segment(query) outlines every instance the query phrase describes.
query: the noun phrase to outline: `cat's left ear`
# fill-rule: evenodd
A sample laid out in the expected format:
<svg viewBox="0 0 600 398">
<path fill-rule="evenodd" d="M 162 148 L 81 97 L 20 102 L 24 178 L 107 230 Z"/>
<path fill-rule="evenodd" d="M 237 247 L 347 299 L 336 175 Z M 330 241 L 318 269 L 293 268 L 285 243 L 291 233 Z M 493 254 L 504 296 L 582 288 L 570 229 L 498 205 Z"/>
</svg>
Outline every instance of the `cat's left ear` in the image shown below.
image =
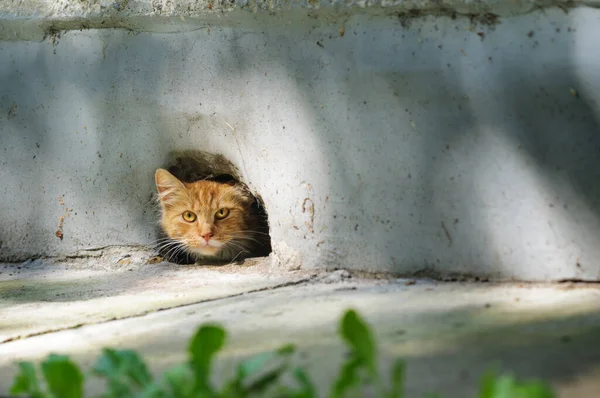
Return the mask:
<svg viewBox="0 0 600 398">
<path fill-rule="evenodd" d="M 176 193 L 184 189 L 185 189 L 183 183 L 172 174 L 164 169 L 157 169 L 155 173 L 155 182 L 156 186 L 161 202 L 167 202 L 171 199 L 176 196 Z"/>
</svg>

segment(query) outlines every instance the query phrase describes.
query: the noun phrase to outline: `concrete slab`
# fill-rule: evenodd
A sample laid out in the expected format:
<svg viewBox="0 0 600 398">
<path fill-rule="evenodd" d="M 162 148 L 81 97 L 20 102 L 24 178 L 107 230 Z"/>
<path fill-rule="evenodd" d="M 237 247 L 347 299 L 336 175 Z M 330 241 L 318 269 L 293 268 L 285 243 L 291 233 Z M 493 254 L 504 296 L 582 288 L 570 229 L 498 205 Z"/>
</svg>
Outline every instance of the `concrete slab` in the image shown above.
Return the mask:
<svg viewBox="0 0 600 398">
<path fill-rule="evenodd" d="M 103 250 L 104 256 L 95 261 L 88 259 L 72 259 L 68 262 L 53 263 L 49 260 L 40 260 L 17 264 L 0 264 L 0 343 L 33 335 L 110 320 L 135 316 L 173 307 L 228 297 L 296 282 L 306 277 L 300 272 L 278 272 L 270 267 L 270 259 L 248 260 L 241 265 L 215 266 L 181 266 L 159 261 L 147 252 L 133 250 L 124 255 L 122 251 Z"/>
<path fill-rule="evenodd" d="M 290 342 L 298 344 L 301 350 L 296 360 L 307 367 L 323 391 L 336 374 L 339 361 L 343 358 L 344 348 L 335 334 L 340 314 L 349 307 L 358 309 L 375 328 L 384 368 L 392 357 L 401 356 L 408 361 L 408 397 L 419 396 L 428 391 L 442 392 L 446 398 L 471 396 L 484 368 L 494 364 L 505 370 L 512 370 L 525 377 L 541 377 L 556 386 L 560 397 L 595 397 L 600 389 L 600 348 L 597 343 L 600 333 L 600 289 L 595 285 L 559 284 L 555 285 L 439 283 L 423 281 L 345 279 L 344 270 L 302 285 L 259 292 L 152 313 L 144 316 L 99 324 L 29 338 L 0 345 L 0 391 L 5 393 L 15 369 L 12 362 L 19 360 L 39 360 L 50 352 L 68 353 L 86 366 L 90 365 L 103 346 L 139 349 L 156 373 L 184 359 L 184 347 L 198 325 L 205 322 L 217 322 L 227 327 L 230 333 L 229 342 L 219 361 L 217 377 L 222 378 L 232 371 L 232 364 L 240 358 Z M 87 394 L 97 393 L 101 384 L 95 383 Z"/>
</svg>

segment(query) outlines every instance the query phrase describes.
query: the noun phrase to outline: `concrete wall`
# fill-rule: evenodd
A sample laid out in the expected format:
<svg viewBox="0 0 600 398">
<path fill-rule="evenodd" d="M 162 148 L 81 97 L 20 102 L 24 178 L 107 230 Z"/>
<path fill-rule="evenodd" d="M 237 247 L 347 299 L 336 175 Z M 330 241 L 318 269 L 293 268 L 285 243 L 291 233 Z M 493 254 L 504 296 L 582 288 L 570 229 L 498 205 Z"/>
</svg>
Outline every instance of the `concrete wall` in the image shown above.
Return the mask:
<svg viewBox="0 0 600 398">
<path fill-rule="evenodd" d="M 282 260 L 303 266 L 449 275 L 459 273 L 488 277 L 550 280 L 565 278 L 599 279 L 600 275 L 600 50 L 600 10 L 581 7 L 567 13 L 558 8 L 499 18 L 441 15 L 410 18 L 359 11 L 340 15 L 293 10 L 272 15 L 260 12 L 219 24 L 217 14 L 211 24 L 187 18 L 169 19 L 170 26 L 182 24 L 177 34 L 115 30 L 70 30 L 41 41 L 25 41 L 39 34 L 44 17 L 9 35 L 16 19 L 6 18 L 2 31 L 6 40 L 0 44 L 0 258 L 18 260 L 34 256 L 62 255 L 100 246 L 149 244 L 154 237 L 153 174 L 172 149 L 194 148 L 223 154 L 236 164 L 253 190 L 261 194 L 268 208 L 276 252 Z M 161 20 L 154 20 L 147 30 L 157 30 Z"/>
</svg>

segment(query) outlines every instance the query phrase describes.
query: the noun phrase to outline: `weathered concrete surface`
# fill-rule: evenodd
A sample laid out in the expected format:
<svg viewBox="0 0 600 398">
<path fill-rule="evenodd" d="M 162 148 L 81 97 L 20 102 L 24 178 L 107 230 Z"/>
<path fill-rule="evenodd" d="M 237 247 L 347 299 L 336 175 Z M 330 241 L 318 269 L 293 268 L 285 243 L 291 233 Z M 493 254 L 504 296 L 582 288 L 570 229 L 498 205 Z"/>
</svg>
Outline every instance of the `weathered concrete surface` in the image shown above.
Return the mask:
<svg viewBox="0 0 600 398">
<path fill-rule="evenodd" d="M 247 260 L 244 264 L 214 267 L 180 266 L 164 262 L 152 263 L 153 258 L 142 252 L 131 252 L 126 256 L 116 255 L 112 260 L 105 249 L 105 256 L 97 262 L 105 267 L 98 269 L 90 259 L 73 259 L 67 263 L 52 264 L 41 260 L 20 264 L 0 264 L 0 343 L 37 334 L 94 323 L 140 315 L 164 309 L 222 298 L 293 283 L 306 278 L 303 274 L 296 272 L 283 272 L 271 269 L 269 259 Z"/>
<path fill-rule="evenodd" d="M 435 0 L 276 0 L 111 0 L 21 0 L 0 2 L 0 40 L 41 40 L 44 36 L 67 30 L 119 28 L 140 32 L 181 33 L 205 28 L 209 25 L 216 26 L 277 26 L 304 23 L 342 23 L 353 15 L 359 14 L 373 16 L 397 16 L 406 21 L 425 15 L 448 16 L 466 16 L 474 20 L 491 22 L 496 17 L 514 16 L 550 7 L 558 7 L 565 11 L 578 6 L 600 7 L 600 0 L 524 0 L 520 1 L 502 0 L 489 1 L 449 0 L 442 2 Z"/>
<path fill-rule="evenodd" d="M 139 317 L 103 323 L 0 344 L 0 392 L 6 392 L 15 369 L 13 362 L 19 360 L 39 360 L 50 352 L 68 353 L 86 366 L 90 365 L 103 346 L 139 349 L 156 373 L 184 359 L 186 343 L 200 323 L 216 322 L 226 326 L 230 333 L 229 343 L 219 362 L 217 375 L 221 379 L 232 372 L 232 364 L 240 358 L 290 342 L 298 344 L 300 352 L 295 361 L 306 366 L 323 391 L 335 376 L 344 352 L 342 344 L 335 334 L 340 314 L 349 307 L 359 310 L 376 330 L 384 367 L 396 355 L 405 358 L 408 364 L 407 385 L 409 397 L 422 397 L 424 392 L 437 391 L 450 398 L 472 396 L 483 370 L 494 364 L 503 370 L 514 371 L 523 377 L 539 377 L 552 383 L 562 397 L 597 397 L 600 386 L 600 289 L 595 285 L 469 284 L 398 280 L 370 280 L 344 279 L 344 273 L 323 276 L 303 285 L 265 291 L 153 313 Z M 87 394 L 97 393 L 100 386 L 97 382 Z"/>
<path fill-rule="evenodd" d="M 581 7 L 567 13 L 557 8 L 479 22 L 462 16 L 413 18 L 356 13 L 341 21 L 317 15 L 280 14 L 278 18 L 265 19 L 268 13 L 239 24 L 202 25 L 180 34 L 157 34 L 104 30 L 54 32 L 43 42 L 0 42 L 0 258 L 11 261 L 49 255 L 63 255 L 106 245 L 144 245 L 154 240 L 153 172 L 173 149 L 199 149 L 225 155 L 239 168 L 244 179 L 265 199 L 277 258 L 307 268 L 347 268 L 379 272 L 446 276 L 458 273 L 501 279 L 555 280 L 569 278 L 596 280 L 600 277 L 600 159 L 597 155 L 600 147 L 600 53 L 596 51 L 600 28 L 600 10 Z"/>
</svg>

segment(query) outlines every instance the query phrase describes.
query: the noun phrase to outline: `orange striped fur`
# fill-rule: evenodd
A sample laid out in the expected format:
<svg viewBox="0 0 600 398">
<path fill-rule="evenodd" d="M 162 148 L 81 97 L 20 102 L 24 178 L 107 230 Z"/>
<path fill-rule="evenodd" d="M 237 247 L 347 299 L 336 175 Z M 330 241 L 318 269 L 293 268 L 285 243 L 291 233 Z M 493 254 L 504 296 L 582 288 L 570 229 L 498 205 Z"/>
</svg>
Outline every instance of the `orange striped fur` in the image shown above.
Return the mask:
<svg viewBox="0 0 600 398">
<path fill-rule="evenodd" d="M 165 247 L 165 251 L 174 254 L 179 251 L 197 258 L 215 258 L 223 260 L 247 257 L 252 255 L 257 243 L 264 241 L 268 234 L 261 231 L 256 217 L 258 216 L 252 207 L 256 200 L 244 186 L 234 183 L 222 183 L 206 180 L 191 182 L 182 182 L 167 170 L 158 169 L 155 174 L 155 179 L 161 211 L 160 225 L 170 241 L 170 247 Z M 219 218 L 219 214 L 227 216 Z"/>
</svg>

